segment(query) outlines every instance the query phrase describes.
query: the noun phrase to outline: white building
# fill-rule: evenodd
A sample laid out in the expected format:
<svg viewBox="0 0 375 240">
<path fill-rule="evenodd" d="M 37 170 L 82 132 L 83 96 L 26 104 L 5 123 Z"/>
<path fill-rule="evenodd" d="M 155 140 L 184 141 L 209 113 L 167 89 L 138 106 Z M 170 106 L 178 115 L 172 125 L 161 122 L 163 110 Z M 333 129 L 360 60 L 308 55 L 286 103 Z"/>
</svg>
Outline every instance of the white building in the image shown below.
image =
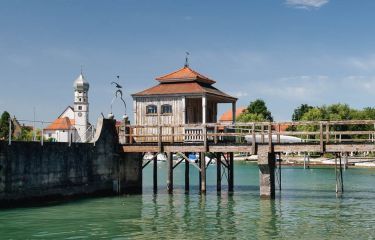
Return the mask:
<svg viewBox="0 0 375 240">
<path fill-rule="evenodd" d="M 61 115 L 46 128 L 44 130 L 44 138 L 59 142 L 69 142 L 69 138 L 73 142 L 85 142 L 89 141 L 92 135 L 90 129 L 91 126 L 89 122 L 89 106 L 88 99 L 89 83 L 85 79 L 82 72 L 75 81 L 73 85 L 74 89 L 74 107 L 68 106 Z"/>
</svg>

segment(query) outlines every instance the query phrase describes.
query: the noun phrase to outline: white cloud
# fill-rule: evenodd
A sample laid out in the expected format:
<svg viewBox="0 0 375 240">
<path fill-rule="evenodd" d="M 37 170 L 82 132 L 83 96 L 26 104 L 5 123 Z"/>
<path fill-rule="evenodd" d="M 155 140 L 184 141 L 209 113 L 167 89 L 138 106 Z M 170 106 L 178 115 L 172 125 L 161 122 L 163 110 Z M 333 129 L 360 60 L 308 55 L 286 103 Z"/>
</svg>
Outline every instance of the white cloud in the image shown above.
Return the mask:
<svg viewBox="0 0 375 240">
<path fill-rule="evenodd" d="M 325 87 L 329 85 L 329 77 L 324 75 L 308 76 L 310 75 L 303 75 L 299 76 L 283 77 L 273 81 L 266 84 L 262 84 L 259 88 L 259 92 L 264 95 L 274 98 L 282 100 L 296 100 L 300 101 L 313 100 L 318 100 L 322 98 L 326 93 Z"/>
<path fill-rule="evenodd" d="M 373 54 L 372 56 L 359 58 L 357 57 L 348 58 L 347 61 L 348 65 L 352 67 L 356 68 L 360 70 L 368 71 L 375 70 L 375 57 Z"/>
<path fill-rule="evenodd" d="M 244 97 L 248 96 L 248 93 L 243 91 L 239 91 L 233 94 L 233 95 L 238 98 Z"/>
<path fill-rule="evenodd" d="M 286 4 L 293 7 L 297 8 L 308 9 L 314 8 L 316 9 L 321 7 L 329 2 L 329 0 L 286 0 Z"/>
</svg>

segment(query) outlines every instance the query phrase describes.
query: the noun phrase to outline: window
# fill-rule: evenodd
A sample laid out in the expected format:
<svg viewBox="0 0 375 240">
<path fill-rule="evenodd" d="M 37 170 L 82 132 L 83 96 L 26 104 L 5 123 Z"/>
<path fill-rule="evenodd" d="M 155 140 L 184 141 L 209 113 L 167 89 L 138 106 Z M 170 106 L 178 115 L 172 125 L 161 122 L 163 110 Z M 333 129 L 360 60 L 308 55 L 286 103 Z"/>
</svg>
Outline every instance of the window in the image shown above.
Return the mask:
<svg viewBox="0 0 375 240">
<path fill-rule="evenodd" d="M 82 106 L 78 106 L 78 110 L 82 110 Z"/>
<path fill-rule="evenodd" d="M 157 114 L 157 106 L 155 105 L 147 105 L 146 108 L 146 114 Z"/>
<path fill-rule="evenodd" d="M 83 99 L 79 98 L 79 102 L 83 101 L 81 100 Z"/>
<path fill-rule="evenodd" d="M 172 112 L 172 106 L 169 104 L 165 104 L 161 106 L 161 113 L 164 114 L 171 114 Z"/>
</svg>

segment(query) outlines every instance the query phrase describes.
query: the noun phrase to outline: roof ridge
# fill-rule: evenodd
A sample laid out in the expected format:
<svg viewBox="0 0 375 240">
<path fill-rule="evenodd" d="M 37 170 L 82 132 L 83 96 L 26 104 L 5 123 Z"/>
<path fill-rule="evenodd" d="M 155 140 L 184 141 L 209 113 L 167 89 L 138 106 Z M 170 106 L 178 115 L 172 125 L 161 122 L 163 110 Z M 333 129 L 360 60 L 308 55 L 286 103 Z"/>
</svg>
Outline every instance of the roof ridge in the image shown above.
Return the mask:
<svg viewBox="0 0 375 240">
<path fill-rule="evenodd" d="M 185 68 L 190 68 L 186 66 L 183 67 L 173 72 L 163 75 L 159 77 L 154 78 L 157 80 L 161 78 L 163 78 L 169 75 L 171 75 L 180 71 L 184 69 Z"/>
</svg>

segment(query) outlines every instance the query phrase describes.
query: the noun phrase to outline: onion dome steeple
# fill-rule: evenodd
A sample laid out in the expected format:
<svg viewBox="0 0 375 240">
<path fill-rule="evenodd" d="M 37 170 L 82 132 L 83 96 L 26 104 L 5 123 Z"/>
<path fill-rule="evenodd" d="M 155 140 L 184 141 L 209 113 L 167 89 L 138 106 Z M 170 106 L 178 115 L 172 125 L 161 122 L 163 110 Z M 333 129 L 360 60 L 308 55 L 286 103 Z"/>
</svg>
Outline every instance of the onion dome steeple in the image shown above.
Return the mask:
<svg viewBox="0 0 375 240">
<path fill-rule="evenodd" d="M 74 82 L 73 86 L 75 90 L 77 90 L 88 91 L 89 89 L 89 84 L 85 79 L 82 73 L 82 71 L 80 74 Z"/>
</svg>

